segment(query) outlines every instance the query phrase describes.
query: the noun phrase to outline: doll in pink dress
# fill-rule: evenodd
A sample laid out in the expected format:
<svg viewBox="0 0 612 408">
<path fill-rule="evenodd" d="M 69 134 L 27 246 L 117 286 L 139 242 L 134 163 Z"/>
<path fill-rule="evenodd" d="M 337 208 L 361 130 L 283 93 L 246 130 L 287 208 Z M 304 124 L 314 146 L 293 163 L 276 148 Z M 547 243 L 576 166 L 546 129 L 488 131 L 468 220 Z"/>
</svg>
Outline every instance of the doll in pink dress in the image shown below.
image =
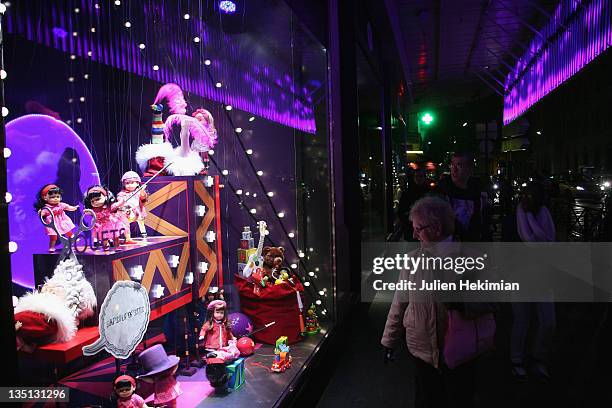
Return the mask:
<svg viewBox="0 0 612 408">
<path fill-rule="evenodd" d="M 93 210 L 96 215 L 96 222 L 92 230 L 92 234 L 94 247 L 101 245 L 104 250 L 108 250 L 110 245 L 118 245 L 119 234 L 124 227 L 120 217 L 118 211 L 124 204 L 123 200 L 116 201 L 114 195 L 105 187 L 99 185 L 95 185 L 88 188 L 85 194 L 84 203 L 86 208 Z"/>
<path fill-rule="evenodd" d="M 237 340 L 231 331 L 230 324 L 227 318 L 226 307 L 226 302 L 222 300 L 214 300 L 207 305 L 208 315 L 207 320 L 202 327 L 200 333 L 200 338 L 204 343 L 204 347 L 208 353 L 207 360 L 214 358 L 227 362 L 232 361 L 239 357 L 240 353 L 236 345 Z"/>
<path fill-rule="evenodd" d="M 53 213 L 54 221 L 56 227 L 59 233 L 67 237 L 73 237 L 72 231 L 75 226 L 71 219 L 66 215 L 65 211 L 76 211 L 79 207 L 70 205 L 62 202 L 62 191 L 56 184 L 47 184 L 42 187 L 37 196 L 37 200 L 34 205 L 37 212 L 47 218 L 46 222 L 50 221 L 49 213 Z M 56 243 L 58 238 L 56 232 L 51 228 L 45 227 L 47 235 L 49 236 L 49 252 L 54 252 Z"/>
<path fill-rule="evenodd" d="M 177 399 L 182 393 L 181 388 L 175 377 L 179 361 L 179 357 L 172 355 L 168 356 L 165 351 L 162 345 L 157 344 L 140 353 L 138 357 L 145 373 L 137 377 L 146 382 L 154 384 L 154 402 L 155 406 L 164 406 L 169 408 L 173 408 L 177 406 Z"/>
<path fill-rule="evenodd" d="M 136 381 L 132 376 L 126 375 L 120 375 L 114 380 L 113 385 L 114 395 L 116 398 L 117 404 L 117 408 L 149 408 L 142 397 L 135 393 L 136 387 Z"/>
<path fill-rule="evenodd" d="M 147 214 L 145 206 L 148 198 L 148 195 L 145 189 L 134 195 L 134 191 L 141 186 L 141 178 L 135 171 L 127 171 L 122 177 L 122 181 L 123 189 L 117 195 L 117 199 L 124 202 L 119 212 L 120 216 L 125 228 L 126 244 L 135 244 L 136 242 L 131 239 L 130 223 L 137 222 L 141 236 L 146 240 L 147 236 L 145 225 L 145 218 Z"/>
</svg>

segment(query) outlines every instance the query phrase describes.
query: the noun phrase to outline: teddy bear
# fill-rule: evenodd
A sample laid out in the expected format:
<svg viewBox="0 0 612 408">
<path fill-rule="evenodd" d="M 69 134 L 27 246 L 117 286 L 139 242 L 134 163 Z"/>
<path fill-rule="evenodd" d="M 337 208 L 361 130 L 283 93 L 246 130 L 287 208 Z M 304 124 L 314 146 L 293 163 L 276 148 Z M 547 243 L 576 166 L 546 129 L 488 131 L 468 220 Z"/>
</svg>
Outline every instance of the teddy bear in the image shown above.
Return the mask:
<svg viewBox="0 0 612 408">
<path fill-rule="evenodd" d="M 268 282 L 274 283 L 277 275 L 276 271 L 280 269 L 284 260 L 284 251 L 285 251 L 283 247 L 271 247 L 267 246 L 262 249 L 263 263 L 263 267 L 264 277 L 268 277 Z"/>
</svg>

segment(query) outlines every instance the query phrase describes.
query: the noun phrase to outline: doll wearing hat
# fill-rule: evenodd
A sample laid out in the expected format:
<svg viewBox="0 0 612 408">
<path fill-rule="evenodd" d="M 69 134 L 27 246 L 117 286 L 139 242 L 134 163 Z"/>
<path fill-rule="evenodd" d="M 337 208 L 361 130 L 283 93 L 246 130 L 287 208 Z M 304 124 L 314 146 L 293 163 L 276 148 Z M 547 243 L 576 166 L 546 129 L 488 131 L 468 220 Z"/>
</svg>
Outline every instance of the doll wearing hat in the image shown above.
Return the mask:
<svg viewBox="0 0 612 408">
<path fill-rule="evenodd" d="M 157 344 L 140 353 L 139 359 L 145 373 L 137 377 L 146 382 L 154 384 L 154 404 L 157 406 L 164 406 L 169 408 L 176 407 L 176 400 L 182 393 L 181 388 L 175 377 L 179 361 L 179 357 L 172 355 L 168 356 L 165 351 L 162 345 Z"/>
<path fill-rule="evenodd" d="M 115 245 L 118 243 L 113 241 L 117 232 L 123 228 L 123 223 L 117 212 L 124 204 L 123 200 L 117 201 L 114 196 L 107 188 L 100 185 L 95 185 L 88 188 L 85 194 L 84 203 L 86 208 L 93 210 L 96 215 L 96 221 L 93 227 L 92 234 L 95 247 L 100 243 L 105 251 L 111 242 Z"/>
<path fill-rule="evenodd" d="M 136 189 L 140 187 L 141 183 L 141 178 L 135 171 L 127 171 L 122 177 L 122 189 L 117 195 L 117 199 L 125 202 L 119 213 L 125 228 L 126 244 L 132 244 L 137 243 L 131 239 L 130 224 L 133 222 L 137 222 L 141 236 L 146 239 L 147 235 L 144 221 L 147 214 L 145 206 L 148 198 L 148 195 L 145 189 L 134 195 L 133 194 Z"/>
<path fill-rule="evenodd" d="M 114 400 L 116 397 L 117 408 L 149 408 L 142 397 L 135 393 L 136 387 L 136 381 L 132 376 L 126 375 L 120 375 L 113 381 Z"/>
<path fill-rule="evenodd" d="M 225 361 L 232 361 L 239 357 L 240 353 L 236 346 L 236 338 L 232 333 L 226 310 L 226 302 L 222 300 L 213 300 L 208 306 L 208 318 L 202 327 L 200 333 L 200 340 L 203 340 L 205 349 L 210 352 L 206 355 L 208 359 L 215 358 Z"/>
<path fill-rule="evenodd" d="M 79 207 L 70 205 L 62 202 L 62 191 L 56 184 L 47 184 L 42 187 L 37 196 L 37 200 L 34 206 L 38 213 L 44 216 L 48 216 L 52 212 L 55 225 L 60 234 L 70 237 L 73 235 L 72 231 L 75 226 L 71 219 L 66 215 L 65 211 L 76 211 Z M 49 236 L 49 252 L 54 252 L 56 243 L 58 238 L 56 232 L 51 228 L 45 227 L 47 235 Z"/>
</svg>

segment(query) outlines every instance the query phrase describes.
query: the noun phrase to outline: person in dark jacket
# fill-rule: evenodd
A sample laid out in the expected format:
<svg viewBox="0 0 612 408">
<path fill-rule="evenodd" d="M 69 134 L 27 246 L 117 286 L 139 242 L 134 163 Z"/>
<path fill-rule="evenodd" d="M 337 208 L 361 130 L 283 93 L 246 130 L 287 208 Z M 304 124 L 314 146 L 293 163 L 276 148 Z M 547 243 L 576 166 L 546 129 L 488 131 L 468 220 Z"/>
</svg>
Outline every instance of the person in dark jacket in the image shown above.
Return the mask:
<svg viewBox="0 0 612 408">
<path fill-rule="evenodd" d="M 453 153 L 451 160 L 451 175 L 441 180 L 438 186 L 437 192 L 448 200 L 452 207 L 456 218 L 455 234 L 458 239 L 465 242 L 478 242 L 488 240 L 489 236 L 484 216 L 485 204 L 482 185 L 478 179 L 473 177 L 474 162 L 471 154 L 463 152 Z"/>
</svg>

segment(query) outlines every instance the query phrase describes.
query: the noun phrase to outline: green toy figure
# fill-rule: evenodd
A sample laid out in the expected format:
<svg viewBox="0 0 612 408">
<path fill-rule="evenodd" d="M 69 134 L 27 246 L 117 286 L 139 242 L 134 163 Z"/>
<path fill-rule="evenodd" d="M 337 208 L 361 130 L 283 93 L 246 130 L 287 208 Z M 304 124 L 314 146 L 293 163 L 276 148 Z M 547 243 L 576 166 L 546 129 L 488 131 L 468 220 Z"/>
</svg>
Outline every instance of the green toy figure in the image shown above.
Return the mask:
<svg viewBox="0 0 612 408">
<path fill-rule="evenodd" d="M 307 311 L 304 335 L 314 335 L 320 332 L 321 329 L 316 312 L 316 308 L 313 303 Z"/>
</svg>

